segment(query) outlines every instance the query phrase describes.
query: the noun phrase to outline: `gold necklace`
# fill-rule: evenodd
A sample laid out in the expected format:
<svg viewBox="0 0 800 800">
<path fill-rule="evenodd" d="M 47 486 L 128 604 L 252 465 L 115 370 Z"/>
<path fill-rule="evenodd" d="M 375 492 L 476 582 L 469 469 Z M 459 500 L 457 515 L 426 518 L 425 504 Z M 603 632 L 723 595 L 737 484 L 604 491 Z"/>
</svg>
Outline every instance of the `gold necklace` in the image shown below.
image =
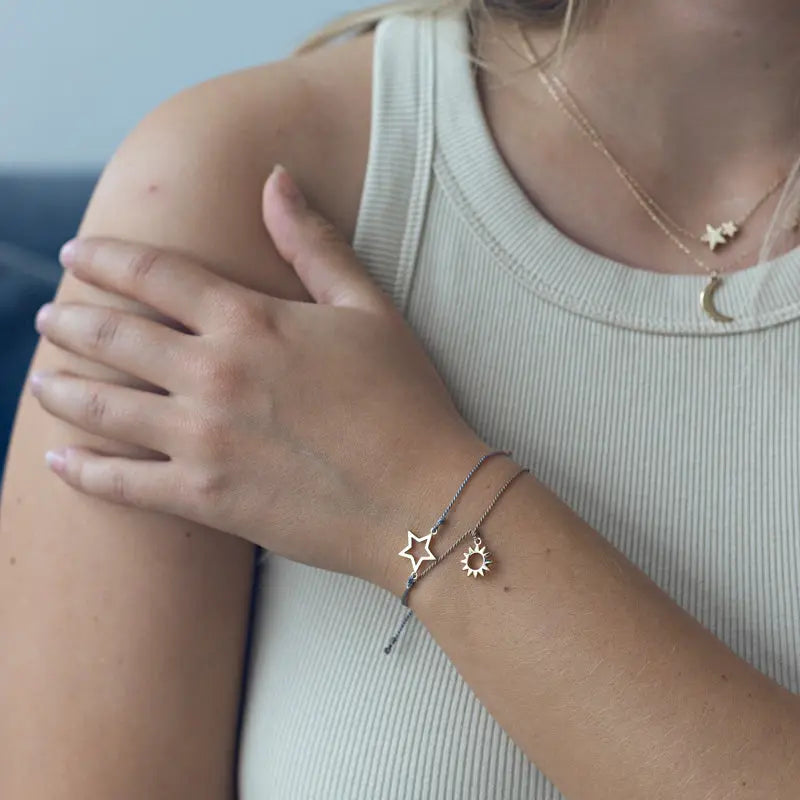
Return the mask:
<svg viewBox="0 0 800 800">
<path fill-rule="evenodd" d="M 529 63 L 536 69 L 537 75 L 551 96 L 566 115 L 606 158 L 648 216 L 683 253 L 690 258 L 702 269 L 709 274 L 710 279 L 700 294 L 700 306 L 707 315 L 718 322 L 730 322 L 734 319 L 718 311 L 714 304 L 714 295 L 722 282 L 719 270 L 710 268 L 700 259 L 696 257 L 665 223 L 671 224 L 674 229 L 690 238 L 706 242 L 712 251 L 720 244 L 724 244 L 738 232 L 741 227 L 763 203 L 787 178 L 782 178 L 775 182 L 743 218 L 738 225 L 732 221 L 728 221 L 717 227 L 707 225 L 706 232 L 697 238 L 672 220 L 660 206 L 643 189 L 612 155 L 599 135 L 579 109 L 574 113 L 568 109 L 544 71 L 538 65 L 539 60 L 520 23 L 516 24 L 525 48 Z M 564 86 L 565 92 L 577 109 L 577 105 Z M 734 260 L 735 265 L 743 256 Z"/>
<path fill-rule="evenodd" d="M 786 180 L 786 176 L 776 179 L 762 196 L 738 222 L 731 220 L 723 222 L 716 226 L 707 223 L 703 234 L 694 234 L 674 220 L 641 186 L 623 166 L 616 162 L 628 181 L 642 196 L 645 201 L 655 210 L 677 231 L 687 238 L 707 244 L 712 251 L 731 240 L 761 206 Z M 561 93 L 563 98 L 567 99 L 572 106 L 575 116 L 572 121 L 579 121 L 591 139 L 604 146 L 598 133 L 581 109 L 574 97 L 558 76 L 545 76 L 545 80 L 551 80 Z M 613 158 L 607 148 L 608 158 Z"/>
</svg>

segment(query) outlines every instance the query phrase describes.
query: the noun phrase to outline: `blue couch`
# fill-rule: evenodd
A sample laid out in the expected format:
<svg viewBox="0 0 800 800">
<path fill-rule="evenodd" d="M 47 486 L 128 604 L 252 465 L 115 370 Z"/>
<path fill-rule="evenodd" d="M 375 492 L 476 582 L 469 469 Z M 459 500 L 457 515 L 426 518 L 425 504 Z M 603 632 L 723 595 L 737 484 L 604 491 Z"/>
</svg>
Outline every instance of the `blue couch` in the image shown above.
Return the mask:
<svg viewBox="0 0 800 800">
<path fill-rule="evenodd" d="M 2 480 L 9 437 L 21 390 L 38 337 L 33 325 L 36 310 L 54 296 L 62 271 L 57 259 L 58 250 L 64 242 L 75 235 L 92 191 L 99 177 L 101 168 L 73 172 L 0 172 L 0 354 L 0 485 Z"/>
</svg>

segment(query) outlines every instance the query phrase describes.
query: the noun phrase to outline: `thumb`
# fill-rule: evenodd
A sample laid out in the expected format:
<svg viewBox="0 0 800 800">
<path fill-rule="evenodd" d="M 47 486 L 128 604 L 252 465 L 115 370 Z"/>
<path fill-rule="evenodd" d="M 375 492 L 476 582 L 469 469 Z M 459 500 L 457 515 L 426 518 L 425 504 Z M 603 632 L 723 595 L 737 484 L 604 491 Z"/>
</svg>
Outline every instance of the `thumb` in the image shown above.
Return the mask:
<svg viewBox="0 0 800 800">
<path fill-rule="evenodd" d="M 310 208 L 301 192 L 285 168 L 277 164 L 265 183 L 262 200 L 262 210 L 264 222 L 278 252 L 292 266 L 313 299 L 320 304 L 352 307 L 367 310 L 386 310 L 389 298 L 372 279 L 360 263 L 351 247 L 332 223 Z"/>
</svg>

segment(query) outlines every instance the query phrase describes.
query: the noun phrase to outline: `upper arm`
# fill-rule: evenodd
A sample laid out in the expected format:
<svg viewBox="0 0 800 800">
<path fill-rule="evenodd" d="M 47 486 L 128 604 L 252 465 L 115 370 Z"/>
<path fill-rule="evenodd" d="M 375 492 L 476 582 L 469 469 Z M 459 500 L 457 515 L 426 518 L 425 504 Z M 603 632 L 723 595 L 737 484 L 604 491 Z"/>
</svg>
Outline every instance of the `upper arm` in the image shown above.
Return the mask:
<svg viewBox="0 0 800 800">
<path fill-rule="evenodd" d="M 144 454 L 126 445 L 98 438 L 45 413 L 26 388 L 20 400 L 8 456 L 0 512 L 0 797 L 34 800 L 69 800 L 98 797 L 218 799 L 235 796 L 235 741 L 255 549 L 245 541 L 174 517 L 113 504 L 76 492 L 45 468 L 44 451 L 71 442 L 141 458 Z M 266 67 L 237 73 L 180 93 L 150 114 L 125 140 L 107 166 L 90 201 L 78 233 L 137 240 L 190 253 L 240 283 L 295 300 L 308 297 L 296 276 L 277 256 L 260 219 L 262 185 L 276 159 L 295 170 L 311 195 L 324 196 L 332 178 L 316 181 L 312 165 L 279 128 L 303 111 L 296 92 L 281 91 L 262 108 L 253 100 L 275 83 Z M 133 379 L 60 350 L 40 338 L 31 368 L 62 369 L 130 384 Z M 66 274 L 55 299 L 128 307 L 136 304 L 84 284 Z"/>
</svg>

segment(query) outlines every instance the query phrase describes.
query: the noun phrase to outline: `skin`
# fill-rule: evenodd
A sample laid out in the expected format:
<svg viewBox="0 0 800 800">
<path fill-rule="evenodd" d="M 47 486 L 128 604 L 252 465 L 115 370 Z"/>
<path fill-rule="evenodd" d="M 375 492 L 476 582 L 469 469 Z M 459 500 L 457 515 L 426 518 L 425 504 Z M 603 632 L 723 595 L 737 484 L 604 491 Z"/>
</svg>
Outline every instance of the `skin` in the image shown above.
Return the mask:
<svg viewBox="0 0 800 800">
<path fill-rule="evenodd" d="M 56 304 L 37 317 L 37 326 L 52 342 L 137 374 L 144 372 L 171 390 L 169 396 L 134 396 L 134 390 L 39 373 L 33 391 L 46 410 L 95 432 L 141 443 L 157 442 L 171 460 L 165 464 L 99 456 L 81 448 L 53 467 L 70 486 L 111 500 L 170 512 L 215 524 L 286 557 L 364 578 L 400 596 L 411 567 L 396 556 L 402 530 L 424 531 L 457 475 L 492 448 L 458 420 L 416 339 L 343 241 L 316 213 L 283 198 L 276 186 L 291 187 L 285 172 L 276 170 L 265 186 L 265 221 L 276 245 L 304 282 L 315 303 L 292 303 L 246 290 L 186 259 L 113 240 L 82 240 L 66 263 L 78 278 L 154 305 L 195 332 L 194 336 L 94 307 Z M 800 777 L 800 700 L 731 651 L 533 477 L 497 459 L 488 463 L 446 525 L 464 532 L 502 481 L 518 478 L 480 532 L 492 542 L 515 541 L 513 559 L 502 558 L 482 586 L 423 571 L 410 603 L 483 704 L 533 761 L 573 800 L 649 797 L 658 800 L 794 798 Z M 342 445 L 341 430 L 360 443 L 357 462 Z M 265 492 L 263 487 L 300 487 L 305 501 L 299 509 L 291 491 Z M 195 489 L 197 470 L 213 476 L 212 491 Z M 387 432 L 395 445 L 393 459 L 385 460 Z M 206 373 L 225 377 L 217 381 L 197 380 Z M 227 335 L 240 345 L 224 345 Z"/>
<path fill-rule="evenodd" d="M 754 5 L 743 0 L 709 0 L 705 2 L 650 0 L 612 0 L 607 11 L 567 52 L 559 73 L 612 153 L 672 217 L 685 226 L 700 233 L 709 217 L 725 219 L 745 213 L 776 179 L 786 175 L 800 150 L 798 107 L 800 100 L 800 52 L 796 45 L 800 24 L 800 6 L 792 0 L 772 0 Z M 704 274 L 646 216 L 609 164 L 563 114 L 527 65 L 515 26 L 500 23 L 478 49 L 501 76 L 482 71 L 480 81 L 488 121 L 505 160 L 531 199 L 560 229 L 589 248 L 634 267 L 673 274 Z M 731 271 L 752 265 L 778 197 L 776 192 L 725 250 L 724 269 Z M 539 54 L 547 53 L 558 34 L 530 29 L 529 36 Z M 709 264 L 703 245 L 692 250 Z M 786 245 L 800 244 L 797 234 Z"/>
<path fill-rule="evenodd" d="M 117 506 L 82 494 L 56 480 L 43 461 L 44 451 L 68 443 L 93 445 L 109 453 L 153 455 L 85 432 L 44 412 L 30 393 L 22 394 L 8 458 L 0 513 L 0 797 L 33 800 L 72 800 L 103 797 L 162 800 L 184 797 L 214 800 L 235 797 L 236 733 L 253 565 L 253 545 L 173 516 Z M 288 166 L 314 202 L 341 229 L 352 236 L 368 146 L 370 39 L 347 44 L 347 57 L 334 47 L 305 58 L 234 73 L 180 93 L 145 118 L 120 147 L 104 172 L 79 229 L 79 235 L 115 236 L 167 247 L 204 259 L 220 274 L 276 297 L 310 299 L 301 282 L 274 250 L 258 211 L 264 181 L 277 161 Z M 32 369 L 65 369 L 81 375 L 137 385 L 123 374 L 60 350 L 42 338 L 32 361 Z M 153 311 L 65 275 L 55 299 Z"/>
<path fill-rule="evenodd" d="M 51 420 L 23 398 L 9 458 L 9 471 L 0 508 L 0 635 L 12 644 L 0 665 L 1 737 L 13 744 L 0 755 L 0 794 L 53 798 L 103 795 L 167 797 L 178 787 L 195 797 L 220 797 L 232 792 L 234 716 L 252 549 L 212 531 L 139 511 L 114 509 L 49 481 L 40 455 L 63 442 L 94 441 L 74 428 Z M 347 45 L 353 58 L 325 53 L 200 86 L 145 121 L 115 157 L 88 211 L 80 235 L 109 235 L 177 247 L 218 265 L 217 269 L 240 282 L 276 294 L 301 294 L 301 288 L 266 240 L 254 210 L 253 198 L 275 160 L 287 163 L 324 214 L 351 235 L 366 148 L 368 40 Z M 679 14 L 666 13 L 666 3 L 641 4 L 660 17 L 637 16 L 638 28 L 626 28 L 620 16 L 620 45 L 636 51 L 624 68 L 661 70 L 675 85 L 658 87 L 665 100 L 682 90 L 682 104 L 643 103 L 641 97 L 619 95 L 636 109 L 643 127 L 670 116 L 658 148 L 635 173 L 667 206 L 671 184 L 675 197 L 705 197 L 698 207 L 736 209 L 723 203 L 728 179 L 761 192 L 791 151 L 784 108 L 797 87 L 789 78 L 788 38 L 781 49 L 781 29 L 792 19 L 790 3 L 759 5 L 758 21 L 742 2 L 708 4 L 701 12 L 678 2 Z M 638 578 L 626 590 L 680 634 L 688 649 L 665 665 L 672 680 L 684 674 L 671 697 L 691 745 L 702 748 L 704 731 L 732 734 L 718 742 L 713 766 L 687 788 L 656 780 L 670 772 L 662 762 L 648 787 L 638 760 L 615 787 L 612 774 L 621 756 L 614 747 L 595 754 L 602 779 L 569 777 L 569 755 L 586 743 L 577 727 L 554 717 L 563 736 L 546 741 L 531 719 L 530 679 L 516 674 L 498 691 L 490 677 L 500 664 L 519 663 L 496 639 L 457 643 L 464 633 L 456 612 L 468 601 L 456 596 L 440 613 L 426 610 L 424 583 L 417 590 L 418 613 L 490 709 L 556 781 L 577 798 L 599 799 L 609 787 L 620 788 L 617 796 L 711 797 L 702 781 L 729 776 L 734 753 L 756 774 L 755 790 L 744 781 L 728 797 L 790 797 L 779 777 L 796 780 L 796 765 L 782 754 L 797 748 L 797 704 L 731 659 Z M 545 170 L 536 171 L 545 152 L 562 168 L 579 169 L 579 145 L 553 111 L 529 116 L 537 108 L 484 85 L 489 121 L 506 158 L 526 191 L 566 230 L 590 218 L 558 210 L 572 208 L 584 181 L 553 180 Z M 557 570 L 612 560 L 597 537 L 548 501 L 534 483 L 495 520 L 514 529 L 518 541 L 521 526 L 540 520 L 539 536 L 564 540 L 566 531 L 573 543 L 556 559 Z M 745 727 L 699 725 L 690 715 L 698 693 L 707 689 L 712 667 L 731 667 L 736 686 L 756 689 L 748 711 L 760 734 L 744 746 Z M 674 261 L 620 199 L 621 259 L 677 272 Z M 700 134 L 688 139 L 709 100 L 731 89 L 713 76 L 747 52 L 750 71 L 735 76 L 753 90 L 740 103 L 724 103 Z M 71 367 L 86 374 L 98 368 L 39 344 L 34 367 Z M 639 705 L 619 703 L 621 726 L 646 714 L 659 701 L 652 691 L 636 694 Z M 579 608 L 596 608 L 596 600 L 613 584 L 606 569 L 574 601 Z M 121 303 L 64 279 L 58 299 L 83 298 L 86 302 Z M 769 51 L 779 68 L 759 85 L 756 57 L 770 30 Z M 693 52 L 703 93 L 669 67 Z M 602 252 L 613 250 L 601 226 L 585 224 L 578 237 Z M 619 701 L 619 690 L 612 682 L 586 687 L 603 709 Z M 606 200 L 613 196 L 614 175 L 578 172 Z M 243 104 L 227 117 L 224 126 L 209 125 L 210 110 L 235 96 Z M 635 727 L 630 736 L 641 737 L 638 755 L 657 742 L 658 729 Z M 610 613 L 599 614 L 596 629 L 612 640 L 626 632 L 612 628 Z M 553 698 L 565 690 L 545 664 L 541 675 Z M 513 621 L 514 602 L 497 599 L 494 613 Z M 561 599 L 537 589 L 538 607 L 548 610 Z M 376 567 L 374 582 L 396 587 L 396 576 Z M 631 48 L 648 30 L 663 46 Z M 600 90 L 576 80 L 568 81 L 579 96 Z M 759 139 L 756 120 L 769 120 L 771 138 Z M 587 48 L 584 80 L 606 77 L 590 65 Z M 44 603 L 53 585 L 59 585 L 59 603 Z M 197 192 L 197 186 L 226 187 L 214 195 Z M 622 93 L 640 84 L 621 80 L 615 91 Z M 584 651 L 562 653 L 579 666 Z M 494 614 L 480 620 L 479 630 L 497 623 Z M 655 640 L 651 644 L 656 654 L 673 643 Z M 763 727 L 767 720 L 781 720 L 777 732 Z M 696 163 L 675 156 L 699 152 Z M 765 31 L 760 17 L 772 18 L 773 28 Z M 214 613 L 200 619 L 198 603 Z M 77 727 L 87 715 L 98 723 Z M 273 91 L 268 110 L 260 100 Z M 742 23 L 725 29 L 718 20 Z M 46 490 L 50 502 L 34 502 Z M 59 665 L 50 673 L 35 665 Z M 498 640 L 507 628 L 494 625 Z M 539 132 L 535 148 L 527 136 Z"/>
<path fill-rule="evenodd" d="M 79 238 L 62 250 L 61 261 L 78 279 L 156 307 L 185 330 L 93 305 L 49 303 L 36 316 L 36 328 L 56 345 L 151 382 L 167 393 L 146 392 L 61 372 L 32 374 L 32 391 L 46 410 L 95 434 L 158 450 L 167 460 L 119 459 L 72 447 L 47 455 L 51 467 L 71 485 L 110 500 L 174 514 L 222 529 L 290 559 L 324 569 L 368 578 L 386 543 L 379 532 L 403 526 L 393 513 L 411 494 L 418 496 L 418 464 L 438 461 L 441 454 L 480 441 L 459 414 L 445 386 L 414 333 L 387 295 L 378 287 L 334 228 L 302 201 L 286 169 L 278 166 L 265 184 L 264 215 L 274 243 L 302 280 L 315 302 L 295 302 L 245 288 L 182 256 L 114 239 Z"/>
<path fill-rule="evenodd" d="M 489 553 L 496 542 L 498 563 L 492 580 L 455 578 L 460 565 L 444 562 L 418 583 L 409 596 L 409 605 L 493 717 L 569 800 L 794 800 L 800 785 L 800 699 L 739 657 L 671 599 L 655 583 L 530 474 L 524 473 L 510 486 L 480 529 Z M 452 518 L 452 531 L 466 531 L 514 469 L 491 459 L 476 485 Z M 400 596 L 409 571 L 396 558 L 375 569 L 374 580 Z M 432 503 L 423 515 L 409 507 L 407 520 L 421 528 L 438 513 Z M 453 481 L 440 477 L 440 498 Z M 454 560 L 466 551 L 469 539 L 449 559 Z"/>
</svg>

